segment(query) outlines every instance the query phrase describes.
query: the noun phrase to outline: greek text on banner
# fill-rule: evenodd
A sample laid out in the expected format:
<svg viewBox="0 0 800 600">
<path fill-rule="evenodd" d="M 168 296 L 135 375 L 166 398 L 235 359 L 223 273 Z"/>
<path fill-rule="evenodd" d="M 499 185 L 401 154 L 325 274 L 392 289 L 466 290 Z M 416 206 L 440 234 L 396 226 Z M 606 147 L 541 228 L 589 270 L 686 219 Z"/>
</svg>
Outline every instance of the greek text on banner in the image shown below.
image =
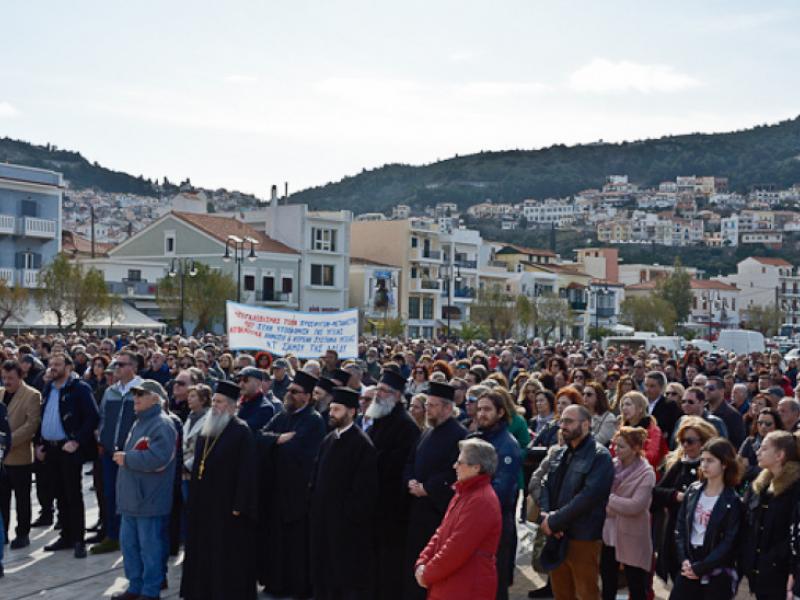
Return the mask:
<svg viewBox="0 0 800 600">
<path fill-rule="evenodd" d="M 265 350 L 280 356 L 292 353 L 301 358 L 317 358 L 324 354 L 326 350 L 333 349 L 343 358 L 356 358 L 358 350 L 358 310 L 354 309 L 335 313 L 310 313 L 258 307 L 228 301 L 226 306 L 229 347 L 236 350 Z"/>
</svg>

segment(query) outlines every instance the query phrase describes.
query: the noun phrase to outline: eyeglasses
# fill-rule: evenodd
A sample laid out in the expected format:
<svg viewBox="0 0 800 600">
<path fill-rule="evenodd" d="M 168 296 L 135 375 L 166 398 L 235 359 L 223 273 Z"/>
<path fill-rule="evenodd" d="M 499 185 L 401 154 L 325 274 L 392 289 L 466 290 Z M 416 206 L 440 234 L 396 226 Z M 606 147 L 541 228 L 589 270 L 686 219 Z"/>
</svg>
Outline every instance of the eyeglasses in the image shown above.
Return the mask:
<svg viewBox="0 0 800 600">
<path fill-rule="evenodd" d="M 681 442 L 682 445 L 694 445 L 700 442 L 700 439 L 698 438 L 687 437 L 682 439 Z"/>
<path fill-rule="evenodd" d="M 712 391 L 717 389 L 715 385 L 713 384 L 707 384 L 703 387 L 707 390 Z"/>
<path fill-rule="evenodd" d="M 466 402 L 474 403 L 478 401 L 478 397 L 474 396 L 467 396 L 466 400 L 468 401 Z"/>
<path fill-rule="evenodd" d="M 132 363 L 126 362 L 117 362 L 115 365 L 116 368 L 118 368 L 132 365 Z"/>
</svg>

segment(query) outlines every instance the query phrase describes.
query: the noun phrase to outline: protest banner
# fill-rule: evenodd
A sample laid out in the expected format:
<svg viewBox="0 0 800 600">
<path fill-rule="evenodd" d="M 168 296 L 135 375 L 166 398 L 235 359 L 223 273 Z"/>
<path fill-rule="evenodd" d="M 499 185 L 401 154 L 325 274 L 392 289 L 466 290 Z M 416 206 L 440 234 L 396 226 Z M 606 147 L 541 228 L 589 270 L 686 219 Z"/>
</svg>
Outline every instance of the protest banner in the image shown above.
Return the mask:
<svg viewBox="0 0 800 600">
<path fill-rule="evenodd" d="M 316 358 L 324 354 L 326 350 L 333 349 L 339 354 L 340 358 L 356 358 L 358 353 L 358 310 L 354 309 L 340 312 L 312 313 L 257 307 L 228 301 L 226 307 L 229 348 L 237 350 L 266 350 L 275 355 L 283 356 L 290 352 L 303 359 Z"/>
</svg>

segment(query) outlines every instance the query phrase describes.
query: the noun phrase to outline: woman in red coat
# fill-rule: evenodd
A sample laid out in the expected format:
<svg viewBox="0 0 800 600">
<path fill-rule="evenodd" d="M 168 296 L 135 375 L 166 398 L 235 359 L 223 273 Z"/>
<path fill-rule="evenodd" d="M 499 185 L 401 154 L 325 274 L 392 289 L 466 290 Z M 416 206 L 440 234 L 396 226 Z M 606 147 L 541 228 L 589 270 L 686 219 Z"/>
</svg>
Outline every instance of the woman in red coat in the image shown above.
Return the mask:
<svg viewBox="0 0 800 600">
<path fill-rule="evenodd" d="M 494 600 L 497 592 L 496 553 L 501 533 L 502 521 L 499 501 L 491 485 L 491 481 L 497 466 L 497 453 L 492 445 L 478 438 L 459 441 L 460 454 L 454 466 L 457 476 L 455 491 L 442 522 L 416 562 L 415 573 L 419 585 L 428 589 L 427 600 L 451 600 L 458 599 L 483 600 Z"/>
</svg>

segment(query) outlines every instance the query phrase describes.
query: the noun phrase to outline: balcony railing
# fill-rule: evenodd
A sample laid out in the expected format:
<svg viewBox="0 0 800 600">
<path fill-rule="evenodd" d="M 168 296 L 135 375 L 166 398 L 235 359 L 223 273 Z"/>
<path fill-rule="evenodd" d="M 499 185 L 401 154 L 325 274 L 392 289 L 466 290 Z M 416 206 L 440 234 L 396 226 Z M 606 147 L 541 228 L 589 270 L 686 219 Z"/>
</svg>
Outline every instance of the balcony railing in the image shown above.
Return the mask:
<svg viewBox="0 0 800 600">
<path fill-rule="evenodd" d="M 0 215 L 0 234 L 14 234 L 16 230 L 16 220 L 14 216 L 8 215 Z"/>
<path fill-rule="evenodd" d="M 123 282 L 107 282 L 106 285 L 110 293 L 122 296 L 141 296 L 154 297 L 156 294 L 156 285 L 147 281 L 130 281 L 123 279 Z"/>
<path fill-rule="evenodd" d="M 418 279 L 411 279 L 410 291 L 416 291 L 437 292 L 442 289 L 442 285 L 440 281 L 436 280 L 426 279 Z"/>
<path fill-rule="evenodd" d="M 20 272 L 20 286 L 27 288 L 35 288 L 39 287 L 39 277 L 40 269 L 21 269 Z"/>
<path fill-rule="evenodd" d="M 600 307 L 596 309 L 596 316 L 599 318 L 609 318 L 615 316 L 615 311 L 614 307 Z"/>
<path fill-rule="evenodd" d="M 48 238 L 48 239 L 56 237 L 56 221 L 54 220 L 29 217 L 23 217 L 22 222 L 22 235 L 29 237 Z"/>
<path fill-rule="evenodd" d="M 260 291 L 258 294 L 258 301 L 263 302 L 274 302 L 287 303 L 291 302 L 291 293 L 275 291 Z"/>
<path fill-rule="evenodd" d="M 7 285 L 12 286 L 15 284 L 15 270 L 11 268 L 0 268 L 0 281 L 4 281 Z"/>
<path fill-rule="evenodd" d="M 456 260 L 453 264 L 457 267 L 465 269 L 477 269 L 477 260 Z"/>
<path fill-rule="evenodd" d="M 462 288 L 457 288 L 453 290 L 453 296 L 456 298 L 476 298 L 476 290 L 473 288 L 464 287 Z"/>
</svg>

